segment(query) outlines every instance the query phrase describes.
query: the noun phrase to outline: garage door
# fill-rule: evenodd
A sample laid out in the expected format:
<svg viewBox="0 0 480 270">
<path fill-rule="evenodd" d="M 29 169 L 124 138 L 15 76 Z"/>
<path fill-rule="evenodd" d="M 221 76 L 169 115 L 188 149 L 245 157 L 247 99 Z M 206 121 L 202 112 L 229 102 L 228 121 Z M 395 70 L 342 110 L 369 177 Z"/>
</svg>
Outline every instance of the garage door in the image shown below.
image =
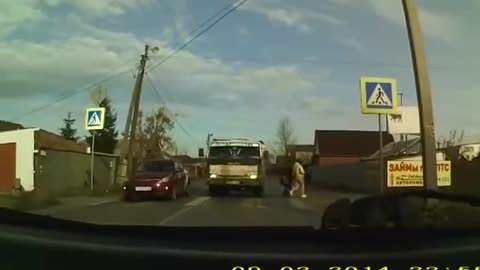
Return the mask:
<svg viewBox="0 0 480 270">
<path fill-rule="evenodd" d="M 9 143 L 7 144 L 0 144 L 0 192 L 11 192 L 15 186 L 16 180 L 16 143 Z"/>
</svg>

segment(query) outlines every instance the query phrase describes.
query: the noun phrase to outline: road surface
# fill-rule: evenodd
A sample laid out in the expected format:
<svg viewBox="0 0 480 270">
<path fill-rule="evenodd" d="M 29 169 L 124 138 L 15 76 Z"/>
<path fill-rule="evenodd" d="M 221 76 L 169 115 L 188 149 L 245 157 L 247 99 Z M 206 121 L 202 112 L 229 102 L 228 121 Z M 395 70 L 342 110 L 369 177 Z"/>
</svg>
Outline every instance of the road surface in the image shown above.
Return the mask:
<svg viewBox="0 0 480 270">
<path fill-rule="evenodd" d="M 329 204 L 337 199 L 347 197 L 353 199 L 362 195 L 329 191 L 307 186 L 308 199 L 282 197 L 282 188 L 277 179 L 272 179 L 267 182 L 264 197 L 258 198 L 248 194 L 234 194 L 224 197 L 210 197 L 205 181 L 199 180 L 192 182 L 191 193 L 190 197 L 180 197 L 175 201 L 144 201 L 132 203 L 123 201 L 120 196 L 108 200 L 71 208 L 59 207 L 34 211 L 33 213 L 48 215 L 59 218 L 97 224 L 134 225 L 183 226 L 320 226 L 322 213 Z"/>
</svg>

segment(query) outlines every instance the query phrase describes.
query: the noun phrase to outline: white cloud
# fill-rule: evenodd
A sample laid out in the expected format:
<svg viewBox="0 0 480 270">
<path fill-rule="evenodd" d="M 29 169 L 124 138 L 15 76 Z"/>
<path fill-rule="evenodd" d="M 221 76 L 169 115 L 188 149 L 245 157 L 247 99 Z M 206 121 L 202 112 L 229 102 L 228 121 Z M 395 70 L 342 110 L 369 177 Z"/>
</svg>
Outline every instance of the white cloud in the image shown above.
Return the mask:
<svg viewBox="0 0 480 270">
<path fill-rule="evenodd" d="M 284 3 L 280 5 L 278 1 L 265 1 L 257 1 L 249 2 L 240 8 L 243 10 L 256 13 L 265 16 L 273 23 L 277 23 L 297 30 L 303 32 L 307 32 L 311 30 L 311 26 L 313 22 L 323 22 L 332 25 L 338 25 L 343 24 L 343 21 L 334 16 L 317 11 L 302 8 L 298 8 L 294 6 L 289 6 L 288 4 Z"/>
<path fill-rule="evenodd" d="M 461 28 L 458 24 L 458 20 L 454 16 L 446 14 L 432 12 L 421 7 L 418 7 L 418 11 L 423 30 L 428 36 L 435 38 L 448 43 L 452 43 L 457 40 L 458 32 Z M 399 26 L 405 29 L 405 18 L 401 1 L 389 0 L 369 0 L 367 8 L 372 10 L 377 15 L 383 18 L 394 25 Z"/>
<path fill-rule="evenodd" d="M 261 14 L 266 16 L 273 22 L 277 22 L 285 25 L 289 27 L 295 28 L 303 32 L 309 31 L 309 27 L 304 17 L 300 13 L 296 12 L 290 12 L 284 9 L 279 8 L 273 9 L 262 7 L 258 7 L 253 10 Z"/>
<path fill-rule="evenodd" d="M 303 110 L 313 113 L 318 113 L 333 112 L 338 110 L 338 101 L 331 97 L 313 96 L 309 96 L 311 97 L 306 98 L 302 103 Z"/>
<path fill-rule="evenodd" d="M 245 35 L 247 35 L 249 32 L 247 27 L 245 26 L 240 26 L 238 29 L 240 34 Z"/>
<path fill-rule="evenodd" d="M 19 0 L 11 1 L 5 0 L 7 1 L 0 1 L 0 37 L 8 34 L 14 31 L 19 27 L 23 25 L 30 24 L 36 22 L 45 17 L 44 13 L 41 10 L 38 5 L 39 1 L 37 0 Z"/>
<path fill-rule="evenodd" d="M 338 39 L 338 40 L 340 43 L 341 44 L 348 48 L 353 49 L 358 52 L 364 52 L 365 50 L 365 49 L 362 43 L 358 40 L 350 36 L 343 36 Z"/>
<path fill-rule="evenodd" d="M 152 39 L 141 39 L 130 33 L 114 32 L 93 27 L 80 21 L 75 17 L 71 17 L 69 36 L 49 40 L 44 42 L 14 41 L 0 41 L 0 70 L 2 77 L 0 88 L 4 97 L 20 97 L 33 95 L 54 96 L 67 93 L 77 87 L 89 84 L 109 76 L 136 66 L 145 43 L 160 47 L 159 51 L 152 55 L 151 66 L 160 58 L 170 54 L 174 51 L 164 40 Z M 157 69 L 148 72 L 150 77 L 171 93 L 175 93 L 175 99 L 180 103 L 201 105 L 214 100 L 230 103 L 235 103 L 242 99 L 266 95 L 274 96 L 279 93 L 302 91 L 312 88 L 311 82 L 303 77 L 301 72 L 296 66 L 286 65 L 255 67 L 243 65 L 231 65 L 215 58 L 205 58 L 192 53 L 187 50 L 183 50 Z M 122 89 L 129 91 L 133 80 L 129 73 L 115 80 L 121 80 Z M 28 73 L 28 80 L 24 79 Z"/>
<path fill-rule="evenodd" d="M 354 1 L 352 0 L 329 0 L 335 3 L 336 4 L 341 4 L 343 5 L 350 4 Z"/>
<path fill-rule="evenodd" d="M 301 77 L 301 73 L 297 67 L 286 65 L 284 66 L 274 66 L 263 68 L 241 70 L 237 75 L 232 74 L 231 79 L 235 88 L 240 91 L 253 91 L 259 94 L 272 93 L 298 92 L 299 91 L 311 89 L 313 83 Z"/>
<path fill-rule="evenodd" d="M 154 3 L 154 0 L 11 0 L 2 0 L 0 3 L 0 37 L 5 36 L 19 29 L 19 27 L 32 25 L 43 19 L 48 18 L 48 7 L 56 7 L 60 5 L 67 5 L 74 8 L 74 14 L 81 14 L 82 17 L 95 16 L 112 16 L 125 14 L 128 10 L 141 8 Z"/>
<path fill-rule="evenodd" d="M 45 0 L 46 4 L 52 6 L 56 6 L 62 4 L 69 5 L 88 13 L 87 15 L 120 15 L 125 14 L 127 10 L 131 9 L 140 8 L 152 3 L 152 0 L 92 0 Z"/>
<path fill-rule="evenodd" d="M 457 41 L 458 34 L 461 29 L 461 25 L 457 24 L 459 20 L 453 16 L 445 14 L 437 14 L 420 8 L 419 12 L 420 20 L 425 29 L 426 33 L 433 37 L 437 38 L 441 40 L 449 43 L 453 43 Z"/>
</svg>

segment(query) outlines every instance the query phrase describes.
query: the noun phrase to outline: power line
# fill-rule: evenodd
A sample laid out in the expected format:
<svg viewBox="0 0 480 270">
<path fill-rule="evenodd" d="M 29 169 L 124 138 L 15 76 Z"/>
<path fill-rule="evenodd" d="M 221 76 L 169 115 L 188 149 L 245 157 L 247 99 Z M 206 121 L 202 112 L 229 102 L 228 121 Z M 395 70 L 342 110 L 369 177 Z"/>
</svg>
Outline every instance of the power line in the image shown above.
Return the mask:
<svg viewBox="0 0 480 270">
<path fill-rule="evenodd" d="M 82 92 L 83 90 L 90 89 L 94 87 L 98 86 L 108 81 L 132 71 L 132 69 L 129 69 L 109 76 L 101 80 L 89 85 L 80 87 L 75 89 L 76 90 L 71 91 L 65 95 L 60 97 L 53 102 L 45 104 L 25 113 L 18 117 L 10 120 L 11 121 L 17 121 L 27 116 L 35 113 L 56 104 L 71 98 Z"/>
<path fill-rule="evenodd" d="M 191 36 L 202 28 L 206 25 L 216 17 L 225 11 L 231 8 L 234 4 L 238 2 L 238 0 L 236 0 L 226 5 L 211 16 L 205 20 L 188 34 L 187 38 Z M 155 66 L 155 64 L 150 64 L 152 65 L 148 65 L 146 69 L 147 71 L 155 69 L 158 65 Z M 167 58 L 171 57 L 174 55 L 170 55 L 161 60 L 163 62 L 159 64 L 159 65 L 168 60 Z M 182 44 L 178 42 L 173 46 L 176 47 Z M 193 40 L 188 41 L 191 43 Z M 148 57 L 152 59 L 152 56 Z M 184 43 L 182 46 L 185 45 Z"/>
<path fill-rule="evenodd" d="M 231 8 L 235 3 L 239 2 L 239 0 L 235 0 L 230 3 L 226 5 L 221 9 L 217 11 L 214 15 L 210 16 L 207 20 L 204 21 L 187 35 L 187 37 L 189 37 L 198 31 L 206 25 L 216 17 L 225 11 Z M 180 41 L 175 44 L 175 47 L 179 45 L 180 45 Z"/>
<path fill-rule="evenodd" d="M 307 58 L 285 57 L 260 57 L 244 56 L 240 57 L 228 56 L 221 56 L 205 55 L 206 59 L 215 58 L 224 61 L 250 62 L 257 61 L 263 61 L 288 62 L 307 63 L 318 64 L 322 64 L 326 66 L 361 66 L 395 68 L 401 68 L 412 69 L 412 63 L 395 63 L 391 62 L 369 61 L 340 61 L 336 60 L 332 62 L 324 59 L 314 58 Z M 465 72 L 470 71 L 474 68 L 480 68 L 480 66 L 464 66 L 442 65 L 437 65 L 433 64 L 429 65 L 429 69 L 436 70 L 443 70 L 456 72 Z"/>
<path fill-rule="evenodd" d="M 156 93 L 160 100 L 163 106 L 164 104 L 165 108 L 167 105 L 166 101 L 163 98 L 160 94 L 160 93 L 153 82 L 151 78 L 147 75 L 144 76 L 147 78 L 147 79 L 154 93 Z"/>
<path fill-rule="evenodd" d="M 152 70 L 164 63 L 185 48 L 195 40 L 202 35 L 212 28 L 227 16 L 237 9 L 249 0 L 242 0 L 241 2 L 235 1 L 228 5 L 223 8 L 217 12 L 189 34 L 189 36 L 196 32 L 220 14 L 226 10 L 229 9 L 228 11 L 218 18 L 211 24 L 191 38 L 181 46 L 161 60 L 157 63 L 150 66 L 145 70 L 148 71 Z M 149 76 L 145 75 L 153 90 L 161 100 L 166 109 L 168 110 L 166 103 L 162 96 Z M 176 116 L 172 112 L 172 116 L 174 120 L 184 133 L 191 138 L 194 139 L 192 135 L 188 132 L 178 120 Z M 235 3 L 240 3 L 236 6 Z"/>
<path fill-rule="evenodd" d="M 176 123 L 182 130 L 186 135 L 195 140 L 195 139 L 185 128 L 180 122 L 177 118 L 175 114 L 167 108 L 167 105 L 165 101 L 161 95 L 159 91 L 156 87 L 154 83 L 150 78 L 149 76 L 145 75 L 152 89 L 157 95 L 166 109 L 172 114 L 172 117 L 173 119 Z"/>
<path fill-rule="evenodd" d="M 242 0 L 237 6 L 233 5 L 239 1 L 236 1 L 232 4 L 230 5 L 231 7 L 228 11 L 218 18 L 211 24 L 201 31 L 195 35 L 181 46 L 161 60 L 156 64 L 152 65 L 148 70 L 150 70 L 154 69 L 170 59 L 172 57 L 181 51 L 189 45 L 195 40 L 202 35 L 212 28 L 227 16 L 244 4 L 249 0 Z M 212 19 L 215 17 L 214 15 Z"/>
<path fill-rule="evenodd" d="M 69 93 L 65 95 L 60 97 L 53 102 L 45 104 L 25 113 L 18 117 L 12 119 L 9 121 L 17 121 L 29 115 L 30 115 L 66 100 L 71 98 L 79 94 L 84 90 L 93 88 L 100 85 L 105 82 L 130 72 L 135 70 L 131 69 L 125 70 L 107 77 L 106 78 L 92 84 L 78 88 Z M 149 70 L 153 69 L 160 65 L 169 59 L 169 58 L 185 48 L 186 47 L 197 38 L 210 29 L 225 17 L 247 1 L 249 0 L 243 0 L 241 3 L 230 10 L 218 19 L 212 24 L 191 39 L 186 43 L 180 47 L 175 52 L 168 56 L 159 63 L 153 67 L 149 68 Z M 214 14 L 189 33 L 189 36 L 195 33 L 211 21 L 220 14 L 231 7 L 239 1 L 237 0 L 225 6 Z"/>
</svg>

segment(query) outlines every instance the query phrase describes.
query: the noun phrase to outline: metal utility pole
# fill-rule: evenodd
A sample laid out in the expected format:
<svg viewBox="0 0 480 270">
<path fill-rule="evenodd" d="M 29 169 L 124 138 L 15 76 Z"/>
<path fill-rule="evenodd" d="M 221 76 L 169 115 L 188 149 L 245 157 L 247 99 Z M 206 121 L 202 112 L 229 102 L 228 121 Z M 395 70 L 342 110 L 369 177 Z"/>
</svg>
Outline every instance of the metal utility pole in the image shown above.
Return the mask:
<svg viewBox="0 0 480 270">
<path fill-rule="evenodd" d="M 417 100 L 419 108 L 423 166 L 424 188 L 437 190 L 436 149 L 435 142 L 433 108 L 431 94 L 430 81 L 429 76 L 423 35 L 420 24 L 417 8 L 417 0 L 402 0 L 406 21 L 414 70 L 417 95 Z"/>
</svg>

